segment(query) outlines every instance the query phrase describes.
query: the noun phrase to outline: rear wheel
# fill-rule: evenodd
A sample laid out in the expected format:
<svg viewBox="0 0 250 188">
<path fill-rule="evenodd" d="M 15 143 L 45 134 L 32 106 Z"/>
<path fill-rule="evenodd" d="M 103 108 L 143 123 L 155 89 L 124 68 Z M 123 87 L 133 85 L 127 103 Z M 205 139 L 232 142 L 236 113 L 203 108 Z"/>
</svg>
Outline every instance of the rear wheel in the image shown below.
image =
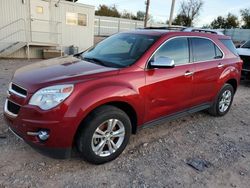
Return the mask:
<svg viewBox="0 0 250 188">
<path fill-rule="evenodd" d="M 216 100 L 213 105 L 209 110 L 209 113 L 214 116 L 224 116 L 229 110 L 233 101 L 234 93 L 234 88 L 229 84 L 225 84 L 222 88 L 217 97 Z"/>
<path fill-rule="evenodd" d="M 80 153 L 83 158 L 87 161 L 91 163 L 97 164 L 101 164 L 112 160 L 119 156 L 125 148 L 129 140 L 131 132 L 131 123 L 129 118 L 126 113 L 119 109 L 113 106 L 107 106 L 103 106 L 97 109 L 88 116 L 83 125 L 83 127 L 77 139 L 77 146 Z"/>
</svg>

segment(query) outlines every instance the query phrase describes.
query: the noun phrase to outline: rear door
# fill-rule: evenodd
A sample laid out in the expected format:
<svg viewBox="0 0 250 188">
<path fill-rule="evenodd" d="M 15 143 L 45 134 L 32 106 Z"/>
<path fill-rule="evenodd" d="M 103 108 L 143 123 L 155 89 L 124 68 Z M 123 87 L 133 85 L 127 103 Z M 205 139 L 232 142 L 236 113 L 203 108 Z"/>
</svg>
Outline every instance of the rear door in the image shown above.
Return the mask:
<svg viewBox="0 0 250 188">
<path fill-rule="evenodd" d="M 194 92 L 192 102 L 194 106 L 206 103 L 211 102 L 216 94 L 217 90 L 216 89 L 216 84 L 220 76 L 224 69 L 223 58 L 223 53 L 220 49 L 212 40 L 205 38 L 194 37 L 190 39 L 191 43 L 192 55 L 192 60 L 195 66 L 194 81 Z"/>
<path fill-rule="evenodd" d="M 153 56 L 150 61 L 153 61 L 159 57 L 167 57 L 175 61 L 175 68 L 150 68 L 146 70 L 146 84 L 145 88 L 146 92 L 145 98 L 146 104 L 146 117 L 145 122 L 150 121 L 158 118 L 164 116 L 175 113 L 175 112 L 182 111 L 190 107 L 190 98 L 192 98 L 193 82 L 193 73 L 194 69 L 192 63 L 190 63 L 189 46 L 189 40 L 185 37 L 181 37 L 175 38 L 169 40 L 157 50 Z"/>
</svg>

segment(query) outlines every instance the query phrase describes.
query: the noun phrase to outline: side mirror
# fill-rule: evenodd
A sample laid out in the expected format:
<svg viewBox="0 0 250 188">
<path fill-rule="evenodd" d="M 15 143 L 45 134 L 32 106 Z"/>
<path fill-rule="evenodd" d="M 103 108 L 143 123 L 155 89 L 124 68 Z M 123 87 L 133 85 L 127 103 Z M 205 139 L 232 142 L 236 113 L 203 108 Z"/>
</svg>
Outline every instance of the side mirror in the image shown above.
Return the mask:
<svg viewBox="0 0 250 188">
<path fill-rule="evenodd" d="M 159 57 L 154 60 L 150 62 L 150 66 L 153 68 L 171 68 L 175 67 L 175 65 L 174 60 L 171 59 L 167 57 Z"/>
</svg>

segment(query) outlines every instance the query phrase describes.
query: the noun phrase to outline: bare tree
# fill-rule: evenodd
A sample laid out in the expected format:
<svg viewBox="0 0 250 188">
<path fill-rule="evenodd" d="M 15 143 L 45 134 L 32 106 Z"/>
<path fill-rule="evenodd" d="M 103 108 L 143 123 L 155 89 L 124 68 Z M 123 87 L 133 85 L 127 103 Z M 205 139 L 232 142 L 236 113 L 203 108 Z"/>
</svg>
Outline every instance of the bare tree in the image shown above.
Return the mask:
<svg viewBox="0 0 250 188">
<path fill-rule="evenodd" d="M 192 26 L 195 19 L 199 16 L 201 9 L 202 8 L 204 4 L 203 0 L 189 0 L 187 1 L 183 1 L 181 2 L 180 11 L 177 17 L 181 17 L 182 20 L 181 21 L 182 25 L 187 26 Z"/>
</svg>

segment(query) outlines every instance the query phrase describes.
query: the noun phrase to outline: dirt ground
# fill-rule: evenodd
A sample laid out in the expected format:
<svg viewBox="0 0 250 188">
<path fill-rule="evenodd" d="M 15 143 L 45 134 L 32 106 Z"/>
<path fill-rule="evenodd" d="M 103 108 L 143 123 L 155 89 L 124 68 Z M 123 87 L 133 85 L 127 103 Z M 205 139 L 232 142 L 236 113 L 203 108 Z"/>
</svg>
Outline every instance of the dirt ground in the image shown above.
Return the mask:
<svg viewBox="0 0 250 188">
<path fill-rule="evenodd" d="M 38 153 L 26 144 L 7 131 L 7 126 L 3 120 L 3 113 L 2 109 L 6 94 L 7 87 L 13 73 L 19 67 L 32 63 L 26 60 L 0 60 L 0 187 L 94 187 L 188 187 L 209 187 L 213 188 L 218 187 L 234 187 L 246 188 L 250 187 L 250 82 L 243 82 L 238 90 L 231 110 L 226 116 L 219 118 L 211 117 L 206 112 L 201 112 L 170 122 L 151 128 L 140 130 L 137 135 L 132 136 L 129 145 L 119 158 L 109 163 L 97 166 L 86 163 L 76 156 L 65 160 L 58 160 L 46 157 Z M 202 172 L 195 170 L 186 164 L 187 159 L 192 157 L 203 159 L 208 161 L 212 164 Z"/>
</svg>

